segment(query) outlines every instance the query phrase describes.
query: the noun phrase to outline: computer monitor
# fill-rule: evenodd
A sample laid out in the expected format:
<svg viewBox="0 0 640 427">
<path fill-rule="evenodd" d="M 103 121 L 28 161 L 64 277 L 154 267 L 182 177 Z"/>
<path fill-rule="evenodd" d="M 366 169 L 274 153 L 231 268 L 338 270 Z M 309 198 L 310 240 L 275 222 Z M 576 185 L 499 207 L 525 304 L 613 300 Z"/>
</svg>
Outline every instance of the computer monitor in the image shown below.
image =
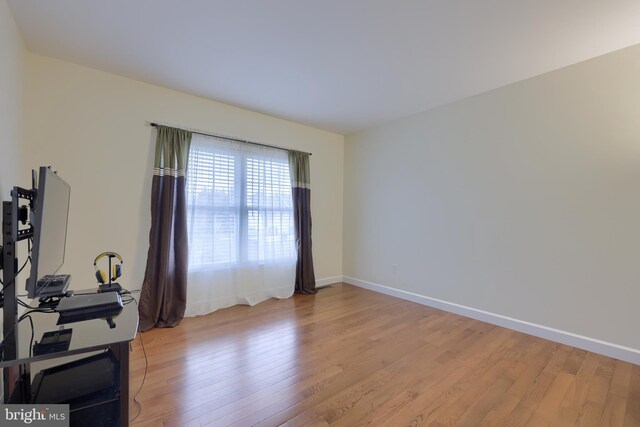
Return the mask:
<svg viewBox="0 0 640 427">
<path fill-rule="evenodd" d="M 29 299 L 39 297 L 43 287 L 38 285 L 45 275 L 55 275 L 64 263 L 70 196 L 70 186 L 63 180 L 49 167 L 39 167 L 38 185 L 31 221 L 33 228 L 33 244 L 31 258 L 31 272 L 27 282 L 27 291 Z"/>
</svg>

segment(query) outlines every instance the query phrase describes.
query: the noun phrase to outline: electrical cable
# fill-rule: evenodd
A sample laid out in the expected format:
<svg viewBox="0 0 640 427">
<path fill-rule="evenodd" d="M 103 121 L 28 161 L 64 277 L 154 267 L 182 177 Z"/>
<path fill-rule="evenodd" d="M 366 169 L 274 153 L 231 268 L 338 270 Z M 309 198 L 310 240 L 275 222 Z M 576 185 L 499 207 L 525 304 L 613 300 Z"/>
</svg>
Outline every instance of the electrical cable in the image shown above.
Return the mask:
<svg viewBox="0 0 640 427">
<path fill-rule="evenodd" d="M 8 286 L 15 282 L 16 279 L 26 266 L 31 260 L 31 256 L 29 255 L 22 266 L 15 275 L 13 279 L 12 279 L 6 284 L 5 285 L 1 279 L 0 280 L 0 285 L 2 285 L 2 292 Z"/>
<path fill-rule="evenodd" d="M 63 297 L 55 296 L 49 296 L 44 299 L 39 301 L 39 305 L 38 308 L 53 309 L 55 309 L 62 298 Z"/>
<path fill-rule="evenodd" d="M 138 303 L 135 297 L 133 297 L 132 292 L 126 289 L 123 289 L 120 295 L 127 298 L 125 300 L 124 297 L 122 301 L 124 306 L 132 302 L 135 302 L 137 306 Z M 137 292 L 134 290 L 133 292 Z"/>
<path fill-rule="evenodd" d="M 21 272 L 23 271 L 27 264 L 31 262 L 31 257 L 32 249 L 31 244 L 32 238 L 28 238 L 27 241 L 28 245 L 27 258 L 22 266 L 10 281 L 5 284 L 0 278 L 0 284 L 2 287 L 0 290 L 0 308 L 4 308 L 4 292 L 5 288 L 14 283 L 18 277 Z"/>
<path fill-rule="evenodd" d="M 28 309 L 29 309 L 33 308 L 26 303 L 20 299 L 18 298 L 16 298 L 17 303 L 21 306 Z"/>
<path fill-rule="evenodd" d="M 133 399 L 135 404 L 138 406 L 138 412 L 134 418 L 130 422 L 135 421 L 139 417 L 142 412 L 142 405 L 137 399 L 138 394 L 140 393 L 142 389 L 146 379 L 148 368 L 148 361 L 146 351 L 142 337 L 142 332 L 138 330 L 139 337 L 145 359 L 145 369 L 142 382 L 138 390 L 135 394 Z"/>
<path fill-rule="evenodd" d="M 28 318 L 30 323 L 31 331 L 31 335 L 29 349 L 29 357 L 32 357 L 33 344 L 34 340 L 34 334 L 35 334 L 33 321 L 31 316 L 27 314 L 26 318 Z"/>
<path fill-rule="evenodd" d="M 126 299 L 122 299 L 123 306 L 131 303 L 132 302 L 136 302 L 137 305 L 137 301 L 132 297 L 130 297 Z"/>
<path fill-rule="evenodd" d="M 29 317 L 31 322 L 32 328 L 32 343 L 33 341 L 33 322 L 30 317 L 30 314 L 35 313 L 55 313 L 55 311 L 50 309 L 31 309 L 22 314 L 19 318 L 14 324 L 9 331 L 4 334 L 2 343 L 6 338 L 16 327 L 21 321 L 28 317 Z M 4 356 L 4 352 L 2 355 L 2 361 L 5 361 Z"/>
<path fill-rule="evenodd" d="M 25 267 L 31 260 L 32 246 L 31 248 L 32 237 L 31 237 L 27 239 L 28 246 L 27 255 L 27 260 L 25 260 L 25 262 L 15 275 L 13 279 L 5 285 L 2 280 L 0 277 L 0 285 L 2 285 L 2 291 L 7 286 L 14 282 L 18 275 L 22 272 Z"/>
<path fill-rule="evenodd" d="M 138 406 L 138 412 L 135 417 L 131 421 L 131 422 L 135 421 L 142 413 L 142 404 L 137 398 L 143 387 L 145 382 L 148 370 L 148 361 L 142 338 L 142 333 L 140 332 L 139 334 L 145 360 L 145 369 L 142 382 L 138 390 L 135 394 L 133 399 L 135 404 Z"/>
</svg>

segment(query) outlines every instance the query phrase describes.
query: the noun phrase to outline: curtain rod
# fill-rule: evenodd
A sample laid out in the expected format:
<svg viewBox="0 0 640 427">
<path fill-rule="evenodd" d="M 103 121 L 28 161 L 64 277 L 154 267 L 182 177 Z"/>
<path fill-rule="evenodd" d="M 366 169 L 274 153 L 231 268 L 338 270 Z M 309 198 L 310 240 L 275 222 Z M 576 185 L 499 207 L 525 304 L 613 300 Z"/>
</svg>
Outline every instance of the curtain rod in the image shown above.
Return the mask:
<svg viewBox="0 0 640 427">
<path fill-rule="evenodd" d="M 206 133 L 201 131 L 197 131 L 192 129 L 187 129 L 169 125 L 165 125 L 154 122 L 145 122 L 152 127 L 162 126 L 171 127 L 187 131 L 196 134 L 224 139 L 227 140 L 245 143 L 255 145 L 277 149 L 287 151 L 300 151 L 298 150 L 293 150 L 286 148 L 272 145 L 245 140 L 211 133 Z M 305 153 L 306 154 L 312 155 L 312 153 Z"/>
</svg>

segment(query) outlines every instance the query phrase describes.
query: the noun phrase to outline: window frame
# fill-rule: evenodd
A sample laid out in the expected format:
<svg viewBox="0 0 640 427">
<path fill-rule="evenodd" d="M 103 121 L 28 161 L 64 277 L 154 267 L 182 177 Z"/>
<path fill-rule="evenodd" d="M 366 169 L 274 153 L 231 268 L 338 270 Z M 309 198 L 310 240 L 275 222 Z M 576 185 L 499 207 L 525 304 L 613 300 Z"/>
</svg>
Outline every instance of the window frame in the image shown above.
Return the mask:
<svg viewBox="0 0 640 427">
<path fill-rule="evenodd" d="M 215 157 L 219 155 L 232 157 L 234 161 L 233 184 L 232 192 L 235 202 L 228 206 L 204 206 L 191 203 L 188 180 L 186 191 L 187 198 L 186 202 L 188 233 L 189 237 L 191 233 L 192 219 L 195 214 L 194 208 L 198 210 L 205 210 L 213 215 L 217 212 L 228 211 L 237 221 L 236 231 L 237 241 L 232 259 L 225 262 L 209 262 L 194 264 L 190 255 L 189 258 L 189 271 L 225 270 L 248 266 L 261 266 L 278 263 L 295 261 L 296 255 L 294 246 L 290 256 L 271 258 L 259 258 L 259 242 L 256 251 L 256 259 L 251 259 L 249 252 L 249 229 L 250 213 L 255 212 L 259 217 L 262 212 L 277 212 L 281 220 L 286 214 L 290 214 L 290 241 L 293 246 L 295 242 L 295 232 L 293 222 L 293 200 L 291 199 L 289 206 L 272 207 L 268 208 L 257 206 L 251 206 L 247 198 L 249 184 L 248 165 L 250 160 L 267 163 L 280 163 L 266 157 L 262 159 L 258 150 L 249 150 L 242 148 L 237 150 L 212 148 L 211 153 L 213 164 L 215 168 Z M 290 174 L 289 166 L 286 160 L 280 164 L 285 165 Z M 239 202 L 235 194 L 238 187 L 240 195 Z M 187 167 L 187 180 L 189 175 L 189 167 Z M 292 197 L 290 185 L 288 194 Z M 213 180 L 215 183 L 215 172 L 213 171 Z M 290 184 L 290 177 L 286 182 Z"/>
</svg>

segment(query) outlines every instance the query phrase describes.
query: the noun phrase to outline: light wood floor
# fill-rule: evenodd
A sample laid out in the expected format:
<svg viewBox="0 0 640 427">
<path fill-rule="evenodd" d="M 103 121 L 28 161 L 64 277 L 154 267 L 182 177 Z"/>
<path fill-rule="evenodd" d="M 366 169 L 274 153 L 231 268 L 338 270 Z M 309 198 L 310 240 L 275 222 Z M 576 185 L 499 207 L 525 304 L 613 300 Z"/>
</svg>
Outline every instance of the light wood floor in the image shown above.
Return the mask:
<svg viewBox="0 0 640 427">
<path fill-rule="evenodd" d="M 343 284 L 322 289 L 316 296 L 298 296 L 285 300 L 270 300 L 254 307 L 238 306 L 201 317 L 186 319 L 175 329 L 156 329 L 143 334 L 149 362 L 148 377 L 139 397 L 144 409 L 134 425 L 201 426 L 281 426 L 358 426 L 365 425 L 388 426 L 640 426 L 640 367 L 438 310 Z M 136 338 L 132 355 L 131 393 L 139 388 L 145 364 L 140 345 Z M 132 404 L 132 417 L 138 411 Z"/>
</svg>

